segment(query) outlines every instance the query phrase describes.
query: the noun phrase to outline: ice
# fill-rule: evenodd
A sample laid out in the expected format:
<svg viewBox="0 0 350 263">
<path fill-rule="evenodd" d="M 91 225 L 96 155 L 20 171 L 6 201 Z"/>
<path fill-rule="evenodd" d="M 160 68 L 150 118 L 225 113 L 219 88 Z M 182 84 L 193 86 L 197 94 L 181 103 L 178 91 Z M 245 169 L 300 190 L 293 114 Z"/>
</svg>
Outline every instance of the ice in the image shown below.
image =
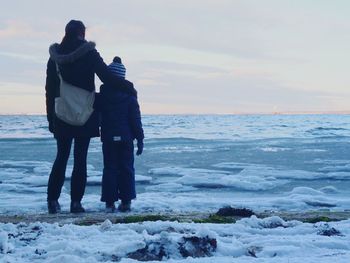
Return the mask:
<svg viewBox="0 0 350 263">
<path fill-rule="evenodd" d="M 149 186 L 146 187 L 146 189 L 150 191 L 163 192 L 184 192 L 193 191 L 197 189 L 195 187 L 187 186 L 182 185 L 184 184 L 178 183 L 161 183 L 161 184 Z"/>
<path fill-rule="evenodd" d="M 281 208 L 283 207 L 291 209 L 310 209 L 310 207 L 327 208 L 337 207 L 339 204 L 341 207 L 341 200 L 329 197 L 323 192 L 311 188 L 305 187 L 298 187 L 294 189 L 284 197 L 277 198 L 277 199 L 272 201 L 273 206 Z M 346 198 L 345 201 L 346 203 Z"/>
<path fill-rule="evenodd" d="M 333 179 L 342 180 L 350 180 L 350 172 L 325 172 L 322 168 L 320 172 L 307 171 L 303 170 L 296 170 L 292 169 L 290 170 L 284 169 L 280 167 L 269 167 L 265 165 L 261 165 L 238 163 L 220 163 L 212 166 L 220 168 L 237 169 L 243 169 L 241 173 L 245 175 L 256 174 L 260 176 L 270 176 L 274 178 L 301 180 Z"/>
<path fill-rule="evenodd" d="M 303 149 L 299 152 L 304 153 L 323 153 L 328 151 L 324 149 L 323 149 Z"/>
<path fill-rule="evenodd" d="M 286 151 L 291 150 L 290 148 L 274 147 L 264 147 L 260 148 L 257 148 L 264 152 L 275 152 Z"/>
<path fill-rule="evenodd" d="M 216 188 L 231 187 L 238 188 L 246 190 L 266 190 L 271 189 L 288 182 L 285 180 L 280 180 L 278 181 L 274 178 L 268 175 L 266 176 L 262 176 L 254 175 L 254 172 L 251 172 L 244 170 L 238 174 L 227 171 L 220 170 L 198 169 L 193 168 L 171 167 L 164 167 L 162 168 L 153 169 L 149 171 L 150 174 L 159 175 L 175 175 L 181 178 L 175 179 L 175 183 L 193 186 L 199 188 Z"/>
<path fill-rule="evenodd" d="M 324 193 L 322 192 L 309 187 L 298 187 L 294 188 L 291 192 L 291 194 L 308 195 L 312 196 L 317 195 L 324 195 Z"/>
<path fill-rule="evenodd" d="M 147 176 L 139 174 L 136 174 L 135 176 L 135 180 L 136 182 L 140 182 L 149 183 L 151 180 L 152 182 L 152 178 L 151 176 Z"/>
<path fill-rule="evenodd" d="M 96 176 L 88 176 L 87 179 L 87 185 L 92 186 L 98 186 L 102 184 L 102 176 L 100 175 Z"/>
<path fill-rule="evenodd" d="M 341 165 L 334 165 L 337 163 L 333 163 L 333 165 L 331 166 L 326 166 L 319 169 L 320 172 L 346 172 L 350 173 L 350 163 L 345 163 Z"/>
<path fill-rule="evenodd" d="M 3 231 L 5 232 L 0 232 L 0 254 L 6 254 L 8 251 L 9 250 L 8 245 L 8 236 L 7 232 Z"/>
<path fill-rule="evenodd" d="M 306 163 L 319 164 L 327 165 L 331 165 L 332 166 L 337 165 L 341 166 L 346 165 L 349 163 L 349 160 L 345 160 L 329 159 L 325 159 L 315 158 L 317 159 L 309 160 L 305 160 Z M 322 167 L 320 170 L 323 169 Z"/>
<path fill-rule="evenodd" d="M 27 168 L 29 167 L 34 168 L 40 167 L 44 167 L 46 168 L 52 166 L 52 164 L 48 162 L 38 161 L 32 161 L 34 160 L 29 161 L 25 161 L 15 160 L 16 161 L 10 160 L 0 160 L 0 166 L 3 167 L 9 167 L 7 168 L 16 167 Z"/>
<path fill-rule="evenodd" d="M 87 185 L 94 186 L 100 186 L 102 183 L 102 172 L 97 171 L 93 170 L 88 170 L 88 172 Z M 136 174 L 135 179 L 136 182 L 143 183 L 149 183 L 151 180 L 152 182 L 152 177 L 148 176 L 145 176 Z M 71 177 L 69 173 L 69 176 L 65 177 L 69 179 Z"/>
<path fill-rule="evenodd" d="M 28 175 L 23 178 L 15 180 L 11 180 L 11 179 L 4 181 L 5 182 L 12 183 L 23 184 L 31 186 L 47 186 L 48 178 L 47 176 L 40 176 L 32 175 Z"/>
<path fill-rule="evenodd" d="M 327 194 L 332 194 L 339 193 L 339 191 L 336 187 L 332 186 L 326 186 L 319 189 L 319 191 L 320 191 Z"/>
<path fill-rule="evenodd" d="M 190 153 L 207 152 L 211 152 L 219 150 L 228 150 L 228 148 L 226 148 L 220 147 L 219 149 L 216 147 L 207 147 L 199 146 L 193 145 L 195 146 L 167 146 L 155 147 L 150 151 L 161 153 Z"/>
</svg>

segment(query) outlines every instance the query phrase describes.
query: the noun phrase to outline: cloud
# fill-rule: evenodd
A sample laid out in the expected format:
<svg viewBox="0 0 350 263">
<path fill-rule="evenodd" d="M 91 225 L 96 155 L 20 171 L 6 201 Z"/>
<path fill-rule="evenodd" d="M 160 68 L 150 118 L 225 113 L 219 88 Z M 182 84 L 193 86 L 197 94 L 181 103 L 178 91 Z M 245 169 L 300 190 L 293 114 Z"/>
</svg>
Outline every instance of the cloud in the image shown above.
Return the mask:
<svg viewBox="0 0 350 263">
<path fill-rule="evenodd" d="M 339 100 L 330 96 L 337 93 L 333 91 L 319 91 L 316 93 L 312 91 L 302 89 L 298 90 L 289 83 L 257 71 L 244 71 L 234 75 L 234 71 L 224 70 L 220 68 L 191 65 L 187 65 L 176 63 L 168 63 L 153 61 L 134 64 L 133 73 L 136 79 L 131 78 L 136 84 L 142 104 L 144 113 L 234 113 L 240 112 L 247 113 L 255 112 L 270 113 L 276 111 L 324 111 L 331 110 L 338 111 L 347 109 L 344 98 L 341 104 L 336 104 Z M 149 75 L 149 72 L 158 72 L 155 78 L 149 77 L 145 83 L 144 78 Z"/>
<path fill-rule="evenodd" d="M 14 83 L 21 82 L 40 86 L 44 85 L 46 74 L 46 64 L 47 60 L 45 60 L 38 55 L 34 55 L 18 53 L 4 52 L 0 52 L 0 78 L 1 82 Z"/>
<path fill-rule="evenodd" d="M 92 37 L 103 39 L 115 45 L 131 45 L 140 43 L 161 46 L 170 46 L 223 54 L 230 56 L 252 59 L 271 60 L 308 60 L 307 52 L 318 51 L 325 48 L 322 43 L 327 42 L 336 43 L 335 39 L 344 39 L 346 34 L 338 31 L 338 24 L 346 25 L 350 23 L 338 17 L 335 11 L 329 13 L 321 8 L 305 8 L 308 4 L 272 1 L 193 1 L 167 1 L 166 6 L 162 0 L 155 0 L 144 2 L 137 1 L 118 2 L 108 1 L 111 8 L 101 11 L 101 15 L 105 18 L 91 25 Z M 118 13 L 118 19 L 108 19 L 115 16 L 115 10 L 124 10 Z M 344 27 L 342 32 L 347 32 Z"/>
<path fill-rule="evenodd" d="M 25 53 L 13 52 L 4 52 L 0 51 L 0 56 L 6 57 L 10 59 L 21 60 L 28 61 L 36 63 L 42 64 L 47 62 L 47 59 L 43 59 L 42 57 L 37 56 Z"/>
<path fill-rule="evenodd" d="M 42 114 L 45 112 L 45 92 L 44 88 L 38 85 L 34 85 L 22 82 L 0 82 L 0 95 L 1 99 L 0 108 L 0 114 L 37 114 L 39 113 Z"/>
<path fill-rule="evenodd" d="M 45 89 L 39 85 L 31 84 L 23 82 L 0 82 L 0 95 L 3 96 L 17 96 L 17 97 L 30 95 L 31 96 L 35 96 L 44 97 L 45 95 Z"/>
<path fill-rule="evenodd" d="M 35 29 L 30 26 L 27 22 L 20 20 L 9 20 L 4 22 L 4 27 L 3 25 L 0 29 L 0 40 L 4 40 L 13 39 L 11 40 L 20 39 L 24 39 L 42 37 L 40 38 L 45 37 L 48 35 L 44 32 L 35 30 Z"/>
<path fill-rule="evenodd" d="M 146 79 L 140 79 L 136 80 L 135 84 L 138 86 L 147 87 L 147 86 L 154 87 L 161 87 L 168 86 L 168 84 L 160 82 L 154 79 L 150 79 L 144 78 Z"/>
</svg>

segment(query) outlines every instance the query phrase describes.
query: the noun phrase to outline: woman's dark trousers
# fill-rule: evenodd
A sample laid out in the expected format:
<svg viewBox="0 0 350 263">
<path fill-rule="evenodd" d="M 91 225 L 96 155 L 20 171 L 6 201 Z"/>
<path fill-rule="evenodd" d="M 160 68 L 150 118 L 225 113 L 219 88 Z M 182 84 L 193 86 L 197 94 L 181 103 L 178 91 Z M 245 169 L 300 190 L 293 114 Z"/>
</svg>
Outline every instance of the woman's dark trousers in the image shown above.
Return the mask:
<svg viewBox="0 0 350 263">
<path fill-rule="evenodd" d="M 87 177 L 87 155 L 90 138 L 81 137 L 79 138 L 56 138 L 57 144 L 57 155 L 49 177 L 47 194 L 48 194 L 47 198 L 49 202 L 50 201 L 58 200 L 60 195 L 63 184 L 64 184 L 66 168 L 70 153 L 71 146 L 74 139 L 74 161 L 73 170 L 71 178 L 71 201 L 75 202 L 79 202 L 82 200 L 85 190 L 86 183 Z"/>
<path fill-rule="evenodd" d="M 126 142 L 103 142 L 103 153 L 104 165 L 102 181 L 102 192 L 101 201 L 111 203 L 117 201 L 120 199 L 124 201 L 129 201 L 136 198 L 135 183 L 134 158 L 134 147 L 132 141 L 128 141 Z"/>
</svg>

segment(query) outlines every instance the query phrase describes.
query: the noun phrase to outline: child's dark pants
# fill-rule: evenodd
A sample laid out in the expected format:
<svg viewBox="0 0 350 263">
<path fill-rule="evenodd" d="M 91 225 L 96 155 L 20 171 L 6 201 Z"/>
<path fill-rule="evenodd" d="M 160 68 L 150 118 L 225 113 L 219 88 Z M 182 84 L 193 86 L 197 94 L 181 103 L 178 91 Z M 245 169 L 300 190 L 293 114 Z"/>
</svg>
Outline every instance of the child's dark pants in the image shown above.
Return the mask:
<svg viewBox="0 0 350 263">
<path fill-rule="evenodd" d="M 120 141 L 118 142 L 103 142 L 103 151 L 104 165 L 102 183 L 102 194 L 101 201 L 110 203 L 117 201 L 120 199 L 124 201 L 129 201 L 136 198 L 135 183 L 134 158 L 134 147 L 132 141 Z"/>
</svg>

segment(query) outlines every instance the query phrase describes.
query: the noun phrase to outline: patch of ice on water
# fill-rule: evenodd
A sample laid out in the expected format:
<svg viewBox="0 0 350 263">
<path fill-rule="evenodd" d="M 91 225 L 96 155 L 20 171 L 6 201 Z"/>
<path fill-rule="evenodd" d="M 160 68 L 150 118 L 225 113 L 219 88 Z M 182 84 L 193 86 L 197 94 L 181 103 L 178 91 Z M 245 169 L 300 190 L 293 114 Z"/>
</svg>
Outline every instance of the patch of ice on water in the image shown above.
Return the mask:
<svg viewBox="0 0 350 263">
<path fill-rule="evenodd" d="M 15 179 L 10 178 L 4 181 L 6 182 L 14 184 L 22 184 L 32 186 L 47 186 L 48 180 L 48 176 L 27 175 L 26 175 L 23 178 Z"/>
<path fill-rule="evenodd" d="M 332 165 L 345 165 L 349 163 L 349 160 L 340 160 L 328 159 L 324 159 L 316 158 L 316 159 L 309 161 L 305 161 L 305 163 L 317 164 Z"/>
<path fill-rule="evenodd" d="M 350 180 L 350 171 L 348 172 L 334 172 L 326 173 L 324 177 L 326 179 L 344 180 Z"/>
<path fill-rule="evenodd" d="M 15 178 L 19 179 L 25 177 L 26 174 L 25 174 L 27 170 L 25 169 L 7 168 L 3 168 L 5 169 L 1 169 L 0 174 L 0 180 L 4 182 L 7 178 Z"/>
<path fill-rule="evenodd" d="M 244 169 L 239 173 L 246 176 L 253 175 L 274 177 L 276 179 L 302 180 L 310 180 L 329 179 L 346 180 L 350 180 L 350 172 L 316 172 L 303 170 L 285 169 L 281 167 L 270 167 L 265 165 L 257 164 L 248 164 L 231 162 L 227 162 L 223 163 L 219 163 L 212 166 L 223 169 Z"/>
<path fill-rule="evenodd" d="M 345 172 L 350 173 L 350 163 L 337 164 L 335 163 L 332 165 L 330 165 L 320 168 L 319 169 L 320 172 Z"/>
<path fill-rule="evenodd" d="M 16 167 L 22 168 L 42 166 L 47 166 L 53 165 L 48 162 L 44 161 L 22 161 L 4 160 L 0 160 L 0 166 L 3 167 Z"/>
<path fill-rule="evenodd" d="M 336 187 L 332 186 L 326 186 L 321 188 L 318 190 L 326 194 L 330 194 L 339 193 L 339 191 Z"/>
<path fill-rule="evenodd" d="M 324 193 L 322 192 L 309 187 L 295 187 L 291 192 L 291 194 L 296 194 L 309 195 L 313 196 L 311 195 L 324 195 Z"/>
<path fill-rule="evenodd" d="M 265 174 L 260 170 L 252 170 L 246 169 L 237 174 L 234 174 L 228 171 L 192 168 L 172 167 L 165 167 L 163 168 L 150 169 L 149 173 L 157 175 L 176 175 L 181 178 L 174 179 L 173 182 L 184 185 L 188 185 L 199 188 L 220 188 L 231 187 L 246 190 L 251 190 L 255 191 L 272 189 L 276 187 L 287 183 L 287 180 L 277 180 L 269 174 Z"/>
<path fill-rule="evenodd" d="M 135 181 L 138 182 L 148 182 L 152 181 L 153 178 L 151 176 L 147 176 L 139 174 L 135 174 Z"/>
<path fill-rule="evenodd" d="M 272 147 L 267 147 L 257 148 L 260 150 L 264 152 L 278 152 L 291 150 L 291 148 L 275 147 L 274 147 L 270 146 Z"/>
<path fill-rule="evenodd" d="M 102 173 L 95 171 L 90 170 L 89 172 L 88 170 L 87 185 L 92 186 L 90 185 L 98 186 L 102 184 Z M 138 182 L 142 183 L 149 182 L 153 179 L 149 176 L 145 176 L 136 174 L 135 177 L 135 181 Z M 72 176 L 68 177 L 69 178 Z"/>
<path fill-rule="evenodd" d="M 314 153 L 312 152 L 318 153 L 327 152 L 327 150 L 323 149 L 303 149 L 299 151 L 302 153 Z"/>
<path fill-rule="evenodd" d="M 268 167 L 265 165 L 257 165 L 249 163 L 245 163 L 229 162 L 221 162 L 223 163 L 218 163 L 211 166 L 218 168 L 235 169 L 236 169 L 252 168 L 259 166 L 260 167 Z"/>
<path fill-rule="evenodd" d="M 255 191 L 259 191 L 272 189 L 276 187 L 287 183 L 289 181 L 283 180 L 277 180 L 272 177 L 266 177 L 252 176 L 245 177 L 244 173 L 239 175 L 227 175 L 223 176 L 211 175 L 203 176 L 196 174 L 186 175 L 175 181 L 181 183 L 185 185 L 190 185 L 199 188 L 216 188 L 229 187 L 246 190 Z"/>
<path fill-rule="evenodd" d="M 44 163 L 39 166 L 34 167 L 33 172 L 36 174 L 40 174 L 47 175 L 51 172 L 52 164 L 46 164 Z"/>
<path fill-rule="evenodd" d="M 336 172 L 338 173 L 325 173 L 302 170 L 284 169 L 279 167 L 275 168 L 264 165 L 235 163 L 221 163 L 213 165 L 213 166 L 221 170 L 200 169 L 196 168 L 170 167 L 155 168 L 150 170 L 149 173 L 156 175 L 167 175 L 176 176 L 177 179 L 173 179 L 172 183 L 178 183 L 191 186 L 198 188 L 235 188 L 245 190 L 254 191 L 269 190 L 288 183 L 292 180 L 312 180 L 327 179 L 350 180 L 350 173 Z"/>
<path fill-rule="evenodd" d="M 94 176 L 88 176 L 87 179 L 87 185 L 91 186 L 93 185 L 98 186 L 102 184 L 102 177 L 101 175 L 98 175 Z"/>
<path fill-rule="evenodd" d="M 4 190 L 20 192 L 21 191 L 29 193 L 30 192 L 42 192 L 44 187 L 47 187 L 47 184 L 52 164 L 47 162 L 29 161 L 5 161 L 0 162 L 5 167 L 9 167 L 1 170 L 0 175 L 0 179 L 2 183 L 0 185 L 0 189 Z M 101 172 L 95 170 L 93 165 L 87 165 L 88 173 L 88 184 L 100 184 L 101 180 Z M 71 165 L 68 165 L 66 173 L 66 179 L 70 179 L 73 168 Z"/>
<path fill-rule="evenodd" d="M 191 146 L 185 145 L 169 146 L 165 145 L 167 146 L 155 147 L 148 149 L 148 151 L 162 153 L 187 153 L 206 152 L 221 151 L 225 150 L 229 150 L 229 148 L 225 147 L 216 147 L 218 146 L 212 147 L 197 145 Z"/>
<path fill-rule="evenodd" d="M 213 170 L 204 169 L 192 168 L 174 167 L 176 166 L 173 167 L 169 167 L 155 168 L 149 170 L 150 175 L 151 174 L 158 175 L 174 175 L 183 176 L 193 174 L 202 175 L 204 176 L 209 174 L 218 175 L 216 174 L 223 175 L 229 175 L 230 173 L 229 171 Z"/>
<path fill-rule="evenodd" d="M 168 192 L 180 192 L 195 191 L 196 189 L 195 187 L 187 186 L 182 185 L 184 184 L 172 182 L 174 183 L 163 183 L 155 185 L 147 186 L 146 189 L 147 191 Z"/>
<path fill-rule="evenodd" d="M 339 199 L 334 199 L 326 196 L 324 192 L 316 190 L 312 188 L 306 187 L 296 187 L 289 193 L 283 197 L 279 197 L 271 201 L 271 204 L 274 204 L 274 206 L 279 208 L 286 207 L 302 209 L 308 209 L 311 207 L 326 208 L 335 207 L 340 204 Z"/>
</svg>

